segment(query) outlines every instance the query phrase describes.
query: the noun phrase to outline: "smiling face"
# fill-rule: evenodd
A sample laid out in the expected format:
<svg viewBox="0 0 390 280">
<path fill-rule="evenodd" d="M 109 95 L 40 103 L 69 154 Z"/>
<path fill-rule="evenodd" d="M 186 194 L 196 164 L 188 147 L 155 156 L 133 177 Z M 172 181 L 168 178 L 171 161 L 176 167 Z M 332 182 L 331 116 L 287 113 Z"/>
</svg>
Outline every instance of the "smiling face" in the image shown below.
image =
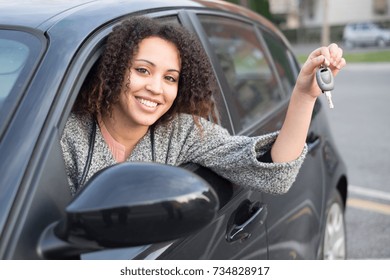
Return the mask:
<svg viewBox="0 0 390 280">
<path fill-rule="evenodd" d="M 149 37 L 140 42 L 138 51 L 134 56 L 131 68 L 126 73 L 120 96 L 119 102 L 113 106 L 112 115 L 116 122 L 120 122 L 124 125 L 128 127 L 138 128 L 143 127 L 147 128 L 155 122 L 170 109 L 177 95 L 181 63 L 179 52 L 174 44 L 157 37 Z M 130 89 L 125 86 L 129 83 Z"/>
</svg>

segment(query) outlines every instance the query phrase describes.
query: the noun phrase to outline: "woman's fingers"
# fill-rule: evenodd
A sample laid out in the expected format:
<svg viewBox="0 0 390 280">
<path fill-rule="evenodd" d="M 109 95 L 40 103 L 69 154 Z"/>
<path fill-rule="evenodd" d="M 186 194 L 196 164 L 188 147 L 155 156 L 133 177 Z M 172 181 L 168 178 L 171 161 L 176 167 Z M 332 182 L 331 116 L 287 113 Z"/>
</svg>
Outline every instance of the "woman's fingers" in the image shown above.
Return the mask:
<svg viewBox="0 0 390 280">
<path fill-rule="evenodd" d="M 337 44 L 333 43 L 334 44 L 329 45 L 329 49 L 331 57 L 331 65 L 336 68 L 339 69 L 341 69 L 345 64 L 345 60 L 343 57 L 343 51 Z"/>
<path fill-rule="evenodd" d="M 330 67 L 332 71 L 334 76 L 337 75 L 340 70 L 346 65 L 346 61 L 343 57 L 343 51 L 338 45 L 333 43 L 334 44 L 329 45 L 329 49 L 331 57 L 331 67 Z"/>
<path fill-rule="evenodd" d="M 330 48 L 326 47 L 322 47 L 315 49 L 309 56 L 304 66 L 304 70 L 307 74 L 311 74 L 315 72 L 316 68 L 320 66 L 321 65 L 330 66 L 331 62 L 331 55 Z"/>
<path fill-rule="evenodd" d="M 343 58 L 342 57 L 336 66 L 335 65 L 333 70 L 332 68 L 332 72 L 335 77 L 341 69 L 346 65 L 346 60 Z"/>
<path fill-rule="evenodd" d="M 333 43 L 328 46 L 330 55 L 330 61 L 333 66 L 337 66 L 338 65 L 340 60 L 342 57 L 342 53 L 343 53 L 341 48 L 339 48 L 337 44 Z"/>
<path fill-rule="evenodd" d="M 346 61 L 343 57 L 343 51 L 337 44 L 333 43 L 326 47 L 321 47 L 313 51 L 309 56 L 307 61 L 306 70 L 309 74 L 310 71 L 311 73 L 315 71 L 315 69 L 321 65 L 324 65 L 331 68 L 333 74 L 337 74 L 340 69 L 346 65 Z"/>
<path fill-rule="evenodd" d="M 330 56 L 331 58 L 330 52 L 330 48 L 326 47 L 320 47 L 315 50 L 309 55 L 309 59 L 311 60 L 321 58 L 323 63 L 327 64 L 330 63 Z"/>
</svg>

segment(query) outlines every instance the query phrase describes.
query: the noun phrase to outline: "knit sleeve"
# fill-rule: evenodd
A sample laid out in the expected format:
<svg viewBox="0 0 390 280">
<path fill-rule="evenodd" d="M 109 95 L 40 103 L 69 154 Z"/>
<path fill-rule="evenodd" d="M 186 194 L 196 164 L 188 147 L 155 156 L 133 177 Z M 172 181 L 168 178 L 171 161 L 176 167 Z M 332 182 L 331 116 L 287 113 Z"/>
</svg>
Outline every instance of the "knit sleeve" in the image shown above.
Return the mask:
<svg viewBox="0 0 390 280">
<path fill-rule="evenodd" d="M 75 149 L 73 141 L 74 137 L 71 135 L 74 135 L 72 127 L 73 127 L 72 121 L 70 118 L 66 124 L 65 128 L 61 137 L 61 144 L 65 166 L 68 181 L 71 193 L 73 196 L 76 192 L 77 180 L 77 176 L 78 170 L 76 154 L 74 153 Z"/>
<path fill-rule="evenodd" d="M 265 162 L 258 160 L 270 150 L 279 132 L 277 132 L 256 137 L 238 136 L 233 136 L 229 135 L 228 131 L 218 125 L 212 123 L 202 119 L 201 123 L 203 130 L 201 130 L 195 125 L 189 132 L 185 153 L 186 157 L 185 161 L 197 163 L 210 169 L 225 178 L 236 184 L 244 186 L 254 190 L 263 191 L 268 193 L 279 194 L 286 193 L 294 182 L 307 152 L 306 146 L 298 158 L 290 162 L 282 163 Z"/>
<path fill-rule="evenodd" d="M 78 191 L 80 178 L 86 161 L 89 143 L 88 143 L 91 121 L 87 118 L 82 118 L 72 113 L 68 119 L 61 137 L 61 144 L 65 166 L 71 193 L 73 196 Z"/>
</svg>

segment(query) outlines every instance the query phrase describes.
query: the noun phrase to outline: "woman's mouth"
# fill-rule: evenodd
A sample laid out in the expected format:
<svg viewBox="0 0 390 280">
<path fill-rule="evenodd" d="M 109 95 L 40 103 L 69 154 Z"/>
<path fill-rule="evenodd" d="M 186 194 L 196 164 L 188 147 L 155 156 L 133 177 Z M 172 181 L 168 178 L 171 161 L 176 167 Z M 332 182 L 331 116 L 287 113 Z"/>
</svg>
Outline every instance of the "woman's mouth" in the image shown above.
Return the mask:
<svg viewBox="0 0 390 280">
<path fill-rule="evenodd" d="M 156 108 L 158 104 L 158 103 L 148 100 L 142 98 L 136 97 L 137 101 L 146 106 L 152 108 Z"/>
</svg>

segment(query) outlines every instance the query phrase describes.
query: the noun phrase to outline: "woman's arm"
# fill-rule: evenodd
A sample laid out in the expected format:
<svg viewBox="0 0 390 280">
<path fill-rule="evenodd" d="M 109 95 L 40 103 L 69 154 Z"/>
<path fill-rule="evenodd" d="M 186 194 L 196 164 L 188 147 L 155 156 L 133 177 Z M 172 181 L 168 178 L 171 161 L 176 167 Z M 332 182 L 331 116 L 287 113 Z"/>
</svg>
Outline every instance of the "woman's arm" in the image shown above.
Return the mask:
<svg viewBox="0 0 390 280">
<path fill-rule="evenodd" d="M 277 132 L 269 134 L 253 137 L 241 136 L 231 136 L 226 129 L 205 119 L 200 119 L 201 129 L 195 125 L 192 116 L 183 114 L 176 119 L 170 129 L 175 129 L 171 143 L 171 148 L 169 154 L 168 163 L 174 165 L 179 165 L 190 162 L 206 167 L 235 184 L 258 191 L 277 194 L 286 193 L 294 182 L 306 155 L 306 148 L 302 151 L 301 155 L 294 160 L 287 163 L 280 163 L 266 162 L 259 160 L 265 154 L 270 150 L 278 134 Z M 156 137 L 156 143 L 163 143 L 168 138 L 169 132 L 162 133 L 157 130 Z M 166 155 L 157 153 L 157 159 L 162 158 L 164 163 Z M 164 151 L 168 150 L 156 146 L 156 151 Z"/>
<path fill-rule="evenodd" d="M 273 162 L 288 162 L 294 160 L 300 156 L 304 147 L 311 120 L 314 105 L 317 98 L 322 93 L 317 84 L 315 74 L 319 66 L 324 65 L 328 66 L 335 77 L 344 65 L 345 66 L 346 62 L 342 55 L 342 49 L 335 44 L 332 44 L 327 47 L 322 47 L 315 50 L 311 53 L 306 61 L 303 65 L 296 82 L 290 101 L 285 120 L 280 132 L 271 150 L 271 154 Z"/>
</svg>

